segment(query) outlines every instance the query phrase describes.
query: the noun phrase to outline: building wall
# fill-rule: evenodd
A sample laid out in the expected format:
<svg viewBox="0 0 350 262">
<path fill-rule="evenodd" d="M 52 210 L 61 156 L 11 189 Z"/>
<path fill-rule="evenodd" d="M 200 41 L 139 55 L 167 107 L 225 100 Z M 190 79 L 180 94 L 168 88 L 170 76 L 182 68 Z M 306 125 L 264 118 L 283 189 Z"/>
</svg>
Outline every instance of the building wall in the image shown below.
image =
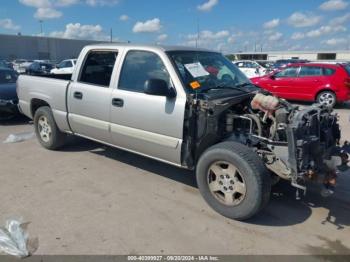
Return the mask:
<svg viewBox="0 0 350 262">
<path fill-rule="evenodd" d="M 270 60 L 289 59 L 293 58 L 304 59 L 312 61 L 314 61 L 323 60 L 319 58 L 323 56 L 326 54 L 336 54 L 336 58 L 335 59 L 331 59 L 329 60 L 344 61 L 350 61 L 350 50 L 348 51 L 331 51 L 327 52 L 321 51 L 299 52 L 275 52 L 257 52 L 247 53 L 249 52 L 242 53 L 238 53 L 234 54 L 237 60 L 265 60 L 263 59 Z"/>
<path fill-rule="evenodd" d="M 287 54 L 280 53 L 282 54 L 268 54 L 268 59 L 266 60 L 271 60 L 288 59 L 295 58 L 302 59 L 311 60 L 309 61 L 317 60 L 317 53 L 313 53 L 295 54 L 285 53 Z"/>
<path fill-rule="evenodd" d="M 64 39 L 44 37 L 25 36 L 9 35 L 0 35 L 0 59 L 7 59 L 12 60 L 18 58 L 35 60 L 36 59 L 47 59 L 56 61 L 60 61 L 64 59 L 72 58 L 76 58 L 79 54 L 82 48 L 87 45 L 100 42 L 96 41 Z"/>
</svg>

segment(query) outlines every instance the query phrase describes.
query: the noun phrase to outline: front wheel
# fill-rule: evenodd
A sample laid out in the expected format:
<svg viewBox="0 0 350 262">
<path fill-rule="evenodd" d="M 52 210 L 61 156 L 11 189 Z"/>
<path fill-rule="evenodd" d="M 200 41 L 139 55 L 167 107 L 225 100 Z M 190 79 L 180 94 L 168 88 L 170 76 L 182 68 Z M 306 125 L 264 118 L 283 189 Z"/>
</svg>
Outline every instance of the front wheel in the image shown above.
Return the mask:
<svg viewBox="0 0 350 262">
<path fill-rule="evenodd" d="M 216 211 L 226 217 L 238 220 L 245 220 L 257 214 L 268 202 L 270 195 L 271 187 L 270 174 L 262 161 L 256 153 L 249 148 L 241 144 L 234 142 L 223 142 L 212 147 L 205 151 L 198 161 L 196 172 L 197 183 L 200 191 L 203 197 L 209 205 Z"/>
<path fill-rule="evenodd" d="M 324 91 L 317 95 L 317 100 L 316 102 L 318 103 L 326 106 L 332 108 L 336 105 L 336 96 L 334 92 L 330 91 Z"/>
<path fill-rule="evenodd" d="M 34 116 L 34 120 L 35 132 L 38 139 L 41 145 L 46 148 L 52 150 L 60 149 L 59 148 L 64 145 L 66 138 L 66 134 L 62 133 L 57 126 L 55 121 L 51 110 L 49 106 L 44 106 L 37 109 Z"/>
</svg>

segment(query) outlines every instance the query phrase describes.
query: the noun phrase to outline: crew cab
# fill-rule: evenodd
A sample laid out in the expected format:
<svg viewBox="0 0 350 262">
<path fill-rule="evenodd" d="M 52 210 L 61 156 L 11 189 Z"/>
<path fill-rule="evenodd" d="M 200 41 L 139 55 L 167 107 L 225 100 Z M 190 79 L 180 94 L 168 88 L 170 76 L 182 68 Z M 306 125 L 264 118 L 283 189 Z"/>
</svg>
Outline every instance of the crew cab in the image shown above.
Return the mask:
<svg viewBox="0 0 350 262">
<path fill-rule="evenodd" d="M 247 219 L 258 213 L 268 203 L 272 181 L 278 178 L 288 179 L 297 190 L 306 190 L 306 185 L 312 176 L 326 176 L 334 170 L 323 161 L 331 158 L 330 153 L 341 137 L 336 115 L 328 108 L 318 105 L 300 109 L 257 88 L 245 77 L 243 73 L 220 53 L 195 48 L 117 44 L 102 44 L 85 47 L 78 58 L 76 68 L 72 75 L 59 78 L 20 75 L 18 82 L 19 107 L 24 114 L 33 119 L 36 135 L 41 145 L 49 150 L 56 150 L 63 146 L 67 135 L 76 135 L 129 151 L 186 169 L 195 170 L 199 190 L 208 204 L 219 213 L 230 218 L 242 220 Z"/>
<path fill-rule="evenodd" d="M 307 101 L 316 102 L 327 106 L 332 107 L 337 103 L 345 102 L 350 100 L 350 64 L 337 64 L 315 63 L 303 63 L 301 64 L 292 64 L 279 71 L 274 72 L 266 76 L 253 78 L 251 80 L 254 84 L 269 91 L 275 95 L 286 99 L 300 101 Z"/>
</svg>

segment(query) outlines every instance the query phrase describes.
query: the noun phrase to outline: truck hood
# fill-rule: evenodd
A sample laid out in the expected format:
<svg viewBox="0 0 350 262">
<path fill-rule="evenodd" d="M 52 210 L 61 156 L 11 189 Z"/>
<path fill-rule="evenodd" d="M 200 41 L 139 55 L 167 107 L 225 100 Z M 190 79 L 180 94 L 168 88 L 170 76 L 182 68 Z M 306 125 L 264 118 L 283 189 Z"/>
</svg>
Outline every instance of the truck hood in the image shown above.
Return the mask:
<svg viewBox="0 0 350 262">
<path fill-rule="evenodd" d="M 0 99 L 5 100 L 17 100 L 18 98 L 17 99 L 16 87 L 16 83 L 7 83 L 5 84 L 0 84 Z"/>
</svg>

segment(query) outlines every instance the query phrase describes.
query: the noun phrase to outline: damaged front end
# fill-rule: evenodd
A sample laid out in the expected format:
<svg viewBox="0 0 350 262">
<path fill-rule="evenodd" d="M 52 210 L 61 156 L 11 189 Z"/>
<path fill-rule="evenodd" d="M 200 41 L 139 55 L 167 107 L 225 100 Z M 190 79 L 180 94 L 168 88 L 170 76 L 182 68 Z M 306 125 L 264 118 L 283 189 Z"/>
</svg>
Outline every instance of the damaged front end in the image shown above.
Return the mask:
<svg viewBox="0 0 350 262">
<path fill-rule="evenodd" d="M 339 160 L 346 155 L 339 146 L 340 136 L 340 130 L 338 122 L 338 117 L 330 108 L 317 104 L 302 109 L 283 100 L 263 93 L 258 93 L 245 99 L 223 100 L 215 102 L 198 101 L 197 125 L 200 129 L 197 133 L 197 148 L 208 138 L 214 138 L 218 133 L 221 140 L 235 141 L 246 145 L 254 150 L 262 159 L 268 169 L 274 174 L 273 176 L 291 181 L 292 185 L 297 188 L 297 198 L 300 198 L 300 189 L 305 194 L 307 181 L 316 181 L 325 184 L 324 195 L 331 194 L 336 181 L 336 173 Z M 216 125 L 214 119 L 219 119 Z"/>
</svg>

